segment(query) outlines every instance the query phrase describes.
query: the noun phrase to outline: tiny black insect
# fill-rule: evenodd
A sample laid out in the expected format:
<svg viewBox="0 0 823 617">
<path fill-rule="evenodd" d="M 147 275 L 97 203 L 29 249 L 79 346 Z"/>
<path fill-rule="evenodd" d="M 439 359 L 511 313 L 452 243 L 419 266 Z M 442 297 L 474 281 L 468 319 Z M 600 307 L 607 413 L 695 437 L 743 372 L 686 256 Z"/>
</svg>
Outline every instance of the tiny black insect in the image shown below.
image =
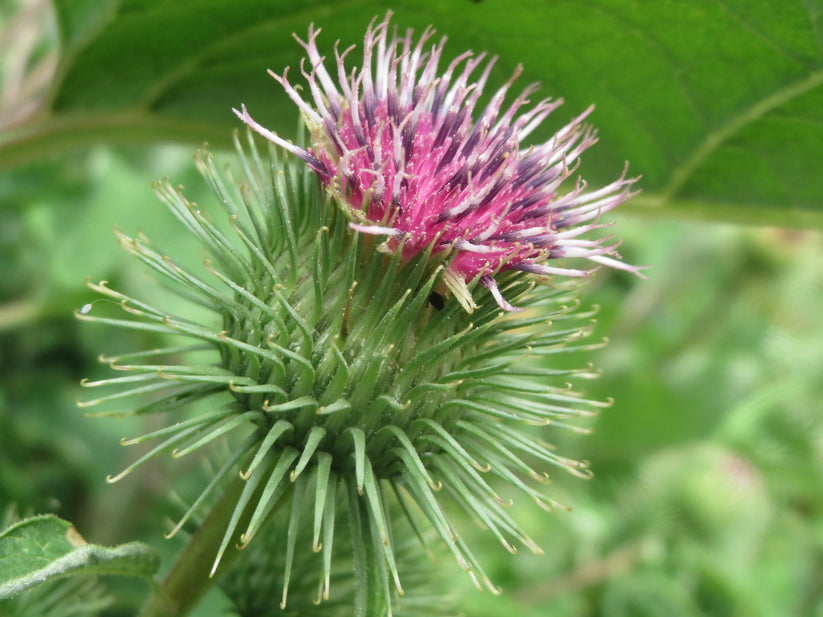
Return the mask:
<svg viewBox="0 0 823 617">
<path fill-rule="evenodd" d="M 428 299 L 429 303 L 438 311 L 442 310 L 445 306 L 445 301 L 444 297 L 440 294 L 434 291 L 430 293 Z"/>
</svg>

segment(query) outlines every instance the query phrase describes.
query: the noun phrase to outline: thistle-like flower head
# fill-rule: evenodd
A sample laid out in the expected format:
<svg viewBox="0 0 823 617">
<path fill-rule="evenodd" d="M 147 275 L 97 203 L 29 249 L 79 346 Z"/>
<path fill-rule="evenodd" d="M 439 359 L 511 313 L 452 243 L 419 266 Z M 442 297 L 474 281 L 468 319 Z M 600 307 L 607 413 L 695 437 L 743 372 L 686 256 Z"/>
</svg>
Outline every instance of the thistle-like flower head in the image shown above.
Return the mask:
<svg viewBox="0 0 823 617">
<path fill-rule="evenodd" d="M 543 144 L 525 147 L 522 142 L 563 100 L 544 99 L 521 114 L 538 86 L 530 85 L 505 109 L 504 100 L 521 68 L 500 88 L 478 115 L 475 111 L 495 60 L 485 61 L 485 54 L 462 53 L 441 72 L 439 67 L 445 40 L 426 48 L 435 32 L 429 27 L 414 44 L 411 29 L 402 37 L 389 34 L 391 13 L 379 25 L 372 22 L 365 36 L 362 68 L 346 68 L 346 59 L 354 47 L 335 53 L 335 66 L 330 74 L 316 44 L 320 30 L 310 26 L 307 41 L 297 39 L 307 52 L 310 68 L 300 65 L 311 94 L 312 106 L 288 80 L 288 69 L 281 75 L 271 73 L 299 107 L 312 134 L 312 147 L 301 149 L 255 122 L 244 107 L 235 114 L 256 131 L 300 157 L 318 174 L 326 188 L 338 197 L 357 231 L 388 237 L 382 248 L 388 252 L 401 251 L 406 260 L 426 250 L 454 253 L 442 280 L 469 312 L 477 307 L 466 287 L 474 278 L 490 289 L 501 308 L 515 310 L 499 292 L 494 275 L 502 270 L 518 270 L 541 275 L 585 276 L 589 270 L 557 266 L 555 259 L 578 256 L 596 263 L 638 272 L 617 259 L 616 243 L 579 237 L 597 226 L 598 216 L 628 199 L 633 181 L 623 176 L 603 188 L 590 191 L 582 180 L 565 193 L 561 185 L 576 169 L 579 155 L 596 141 L 595 132 L 582 124 L 593 108 L 587 109 Z"/>
<path fill-rule="evenodd" d="M 590 369 L 557 369 L 546 362 L 561 352 L 591 348 L 581 340 L 591 332 L 591 313 L 580 312 L 572 290 L 535 284 L 527 273 L 583 275 L 552 264 L 555 257 L 579 257 L 618 267 L 613 247 L 578 237 L 597 225 L 597 216 L 627 198 L 631 181 L 624 178 L 590 193 L 582 182 L 564 194 L 558 186 L 572 172 L 569 165 L 594 139 L 581 125 L 582 115 L 545 144 L 524 150 L 519 143 L 557 104 L 545 101 L 516 118 L 531 88 L 501 113 L 506 84 L 475 121 L 470 117 L 489 73 L 489 63 L 475 84 L 468 79 L 483 59 L 462 55 L 437 77 L 443 42 L 424 54 L 431 30 L 413 47 L 411 37 L 388 37 L 389 18 L 367 32 L 364 69 L 346 74 L 343 54 L 337 54 L 338 85 L 323 67 L 312 28 L 306 45 L 312 68 L 306 74 L 316 108 L 305 103 L 284 76 L 279 78 L 301 109 L 312 133 L 312 145 L 293 144 L 259 126 L 243 111 L 243 120 L 274 143 L 262 154 L 250 131 L 245 146 L 237 139 L 241 174 L 219 171 L 208 152 L 198 156 L 200 169 L 228 216 L 230 225 L 220 226 L 167 181 L 156 185 L 159 196 L 210 255 L 204 269 L 185 267 L 141 236 L 120 236 L 121 245 L 199 309 L 191 314 L 142 301 L 101 283 L 89 285 L 104 298 L 78 311 L 80 319 L 135 330 L 161 339 L 153 348 L 104 358 L 121 376 L 83 383 L 101 394 L 80 404 L 104 406 L 101 415 L 120 415 L 119 405 L 132 395 L 153 397 L 126 414 L 170 414 L 168 425 L 123 441 L 123 445 L 156 444 L 111 481 L 115 481 L 163 452 L 179 459 L 220 441 L 231 445 L 218 470 L 171 534 L 183 528 L 227 483 L 239 493 L 215 558 L 213 573 L 231 547 L 269 538 L 283 546 L 281 607 L 311 548 L 321 568 L 318 601 L 330 599 L 332 574 L 342 566 L 354 575 L 354 614 L 363 617 L 390 610 L 402 593 L 401 529 L 412 529 L 424 543 L 433 531 L 479 586 L 495 589 L 458 529 L 465 515 L 490 531 L 512 553 L 520 546 L 541 551 L 516 522 L 507 488 L 548 511 L 560 506 L 538 488 L 553 468 L 588 477 L 587 464 L 561 456 L 526 425 L 577 429 L 574 419 L 594 414 L 607 403 L 588 399 L 573 390 L 570 381 L 594 376 Z M 460 301 L 439 302 L 435 293 L 443 281 Z M 265 569 L 266 550 L 245 566 Z M 383 252 L 373 250 L 374 235 L 386 235 Z M 510 301 L 530 311 L 510 316 Z M 345 525 L 351 542 L 334 540 Z M 307 163 L 283 156 L 281 146 Z"/>
</svg>

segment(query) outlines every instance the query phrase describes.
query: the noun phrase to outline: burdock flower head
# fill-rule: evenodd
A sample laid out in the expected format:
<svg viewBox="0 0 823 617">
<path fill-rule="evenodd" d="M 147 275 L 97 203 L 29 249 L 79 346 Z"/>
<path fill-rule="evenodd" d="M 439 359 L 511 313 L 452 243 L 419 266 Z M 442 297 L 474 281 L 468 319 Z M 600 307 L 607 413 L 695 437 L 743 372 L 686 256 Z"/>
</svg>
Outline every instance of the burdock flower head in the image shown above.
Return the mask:
<svg viewBox="0 0 823 617">
<path fill-rule="evenodd" d="M 425 251 L 454 253 L 442 280 L 468 311 L 477 307 L 466 285 L 476 278 L 491 291 L 501 308 L 515 310 L 500 294 L 494 275 L 501 270 L 517 270 L 540 275 L 586 276 L 588 270 L 558 266 L 552 261 L 565 257 L 580 257 L 596 263 L 638 272 L 617 259 L 616 243 L 579 237 L 597 226 L 598 217 L 627 199 L 634 179 L 621 178 L 602 188 L 589 191 L 584 180 L 564 193 L 560 185 L 576 171 L 579 155 L 596 141 L 595 132 L 581 124 L 594 107 L 587 109 L 543 144 L 525 147 L 522 142 L 563 100 L 544 99 L 521 114 L 538 85 L 530 85 L 504 110 L 505 95 L 521 71 L 520 67 L 476 117 L 475 109 L 495 60 L 488 61 L 477 79 L 472 81 L 475 71 L 484 64 L 485 54 L 462 53 L 441 74 L 439 67 L 445 39 L 427 49 L 434 32 L 430 27 L 414 44 L 411 30 L 402 37 L 390 33 L 390 13 L 381 23 L 368 27 L 364 43 L 362 68 L 347 69 L 345 61 L 354 46 L 341 53 L 335 46 L 335 66 L 330 74 L 316 44 L 320 30 L 310 26 L 307 42 L 296 38 L 308 53 L 309 71 L 300 63 L 314 106 L 305 100 L 288 79 L 288 69 L 281 75 L 270 72 L 299 107 L 312 136 L 312 147 L 302 149 L 256 123 L 245 108 L 234 112 L 254 130 L 302 159 L 319 175 L 325 187 L 337 197 L 358 231 L 388 237 L 382 248 L 389 253 L 400 251 L 406 260 Z"/>
<path fill-rule="evenodd" d="M 121 244 L 199 309 L 183 315 L 112 289 L 104 282 L 90 286 L 105 298 L 78 311 L 81 319 L 137 330 L 161 340 L 150 349 L 104 357 L 122 376 L 83 383 L 102 392 L 82 405 L 112 405 L 111 415 L 131 395 L 152 397 L 127 414 L 170 414 L 169 425 L 123 441 L 125 445 L 157 442 L 113 482 L 157 455 L 187 456 L 219 441 L 230 446 L 215 474 L 171 534 L 187 526 L 219 493 L 225 495 L 206 520 L 221 530 L 212 573 L 237 545 L 266 547 L 224 582 L 240 607 L 270 603 L 272 589 L 248 591 L 253 572 L 282 572 L 282 607 L 290 588 L 304 587 L 306 562 L 316 558 L 320 579 L 317 602 L 333 597 L 332 577 L 352 593 L 355 615 L 378 615 L 396 605 L 408 566 L 399 529 L 411 529 L 422 541 L 434 533 L 479 586 L 495 589 L 458 529 L 465 518 L 476 520 L 513 553 L 518 545 L 541 551 L 516 523 L 510 492 L 551 511 L 557 504 L 536 487 L 553 468 L 588 477 L 587 464 L 561 456 L 527 425 L 577 429 L 574 419 L 596 413 L 604 404 L 576 393 L 569 383 L 594 373 L 548 366 L 557 353 L 592 348 L 581 340 L 591 332 L 591 313 L 580 313 L 573 291 L 561 284 L 537 285 L 535 275 L 583 275 L 587 271 L 558 265 L 558 258 L 577 258 L 634 271 L 617 260 L 614 242 L 580 238 L 599 224 L 598 216 L 628 198 L 632 181 L 622 177 L 602 189 L 589 190 L 582 181 L 564 192 L 560 184 L 576 169 L 578 155 L 595 141 L 593 132 L 580 126 L 587 110 L 543 145 L 524 147 L 520 143 L 559 103 L 543 101 L 520 115 L 532 87 L 502 111 L 510 81 L 473 117 L 491 62 L 475 82 L 469 80 L 484 58 L 463 54 L 438 74 L 443 41 L 427 50 L 430 29 L 413 45 L 412 34 L 389 36 L 389 17 L 366 33 L 363 68 L 347 71 L 343 63 L 351 50 L 336 54 L 337 79 L 328 74 L 315 43 L 318 31 L 311 27 L 306 48 L 311 66 L 305 73 L 314 104 L 305 102 L 284 75 L 278 78 L 300 108 L 311 133 L 310 145 L 293 144 L 255 123 L 243 109 L 241 119 L 272 142 L 262 154 L 250 131 L 245 146 L 237 139 L 241 173 L 220 172 L 207 152 L 197 158 L 230 221 L 221 226 L 166 181 L 156 185 L 159 196 L 210 255 L 203 269 L 185 267 L 152 245 L 145 236 L 120 236 Z M 334 604 L 350 615 L 345 599 Z M 509 315 L 515 305 L 529 311 Z M 374 236 L 385 237 L 378 252 Z"/>
</svg>

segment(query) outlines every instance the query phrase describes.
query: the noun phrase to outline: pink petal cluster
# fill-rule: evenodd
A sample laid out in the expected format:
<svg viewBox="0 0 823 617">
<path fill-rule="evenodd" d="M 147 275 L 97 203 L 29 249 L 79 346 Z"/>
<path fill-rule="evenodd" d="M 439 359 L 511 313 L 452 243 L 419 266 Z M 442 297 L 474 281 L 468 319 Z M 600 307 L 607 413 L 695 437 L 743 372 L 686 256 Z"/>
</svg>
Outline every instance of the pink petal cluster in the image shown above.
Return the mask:
<svg viewBox="0 0 823 617">
<path fill-rule="evenodd" d="M 355 231 L 388 237 L 382 248 L 410 258 L 432 246 L 433 252 L 449 251 L 452 255 L 443 281 L 468 311 L 476 307 L 466 284 L 476 278 L 490 289 L 502 309 L 517 310 L 502 297 L 493 275 L 502 270 L 519 270 L 539 275 L 585 276 L 590 270 L 554 266 L 556 258 L 573 257 L 637 273 L 637 268 L 622 263 L 608 238 L 591 240 L 580 237 L 598 226 L 598 216 L 628 199 L 633 181 L 624 175 L 601 189 L 589 190 L 582 179 L 571 190 L 561 191 L 561 185 L 577 168 L 580 154 L 596 141 L 595 131 L 581 124 L 594 108 L 587 109 L 543 144 L 521 147 L 521 143 L 563 100 L 544 99 L 521 113 L 538 85 L 532 84 L 504 109 L 504 99 L 521 68 L 492 97 L 475 119 L 477 104 L 496 58 L 484 63 L 479 76 L 472 78 L 486 57 L 467 52 L 457 57 L 440 74 L 439 65 L 446 38 L 428 47 L 434 31 L 429 27 L 415 44 L 409 29 L 403 37 L 389 33 L 390 12 L 381 23 L 372 22 L 366 32 L 362 67 L 348 70 L 344 64 L 354 45 L 341 53 L 335 44 L 335 76 L 329 73 L 315 43 L 320 30 L 310 25 L 307 42 L 295 37 L 307 52 L 310 71 L 301 66 L 312 100 L 308 103 L 288 80 L 288 68 L 281 76 L 270 72 L 301 110 L 311 134 L 312 146 L 305 151 L 255 122 L 244 107 L 235 113 L 252 129 L 304 160 L 345 208 Z"/>
</svg>

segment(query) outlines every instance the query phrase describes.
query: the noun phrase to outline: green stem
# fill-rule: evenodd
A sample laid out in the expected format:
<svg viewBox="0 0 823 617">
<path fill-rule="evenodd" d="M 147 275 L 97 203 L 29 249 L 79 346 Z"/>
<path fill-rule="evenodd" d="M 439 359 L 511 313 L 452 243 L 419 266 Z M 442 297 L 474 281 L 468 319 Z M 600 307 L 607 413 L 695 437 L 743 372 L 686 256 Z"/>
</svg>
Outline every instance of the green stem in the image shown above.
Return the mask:
<svg viewBox="0 0 823 617">
<path fill-rule="evenodd" d="M 44 304 L 39 300 L 31 299 L 18 299 L 0 305 L 0 333 L 14 330 L 36 320 L 41 313 Z"/>
<path fill-rule="evenodd" d="M 138 617 L 181 617 L 189 613 L 198 603 L 216 580 L 216 576 L 210 576 L 210 571 L 221 542 L 244 485 L 241 479 L 237 478 L 232 483 L 185 547 L 160 586 L 156 588 L 140 612 Z M 225 570 L 240 552 L 236 547 L 230 546 L 224 554 L 217 575 Z"/>
<path fill-rule="evenodd" d="M 721 202 L 683 198 L 668 199 L 659 193 L 645 192 L 620 205 L 619 212 L 621 217 L 630 214 L 646 220 L 656 220 L 665 219 L 711 223 L 725 223 L 807 229 L 823 229 L 823 216 L 819 208 L 793 207 L 778 203 L 757 205 L 738 202 Z"/>
<path fill-rule="evenodd" d="M 56 114 L 36 119 L 18 128 L 5 130 L 0 137 L 0 170 L 41 159 L 53 154 L 98 143 L 154 144 L 160 142 L 181 142 L 201 144 L 206 140 L 217 146 L 229 145 L 231 130 L 209 123 L 150 115 L 139 111 L 125 111 L 116 113 L 107 112 L 91 113 Z"/>
</svg>

